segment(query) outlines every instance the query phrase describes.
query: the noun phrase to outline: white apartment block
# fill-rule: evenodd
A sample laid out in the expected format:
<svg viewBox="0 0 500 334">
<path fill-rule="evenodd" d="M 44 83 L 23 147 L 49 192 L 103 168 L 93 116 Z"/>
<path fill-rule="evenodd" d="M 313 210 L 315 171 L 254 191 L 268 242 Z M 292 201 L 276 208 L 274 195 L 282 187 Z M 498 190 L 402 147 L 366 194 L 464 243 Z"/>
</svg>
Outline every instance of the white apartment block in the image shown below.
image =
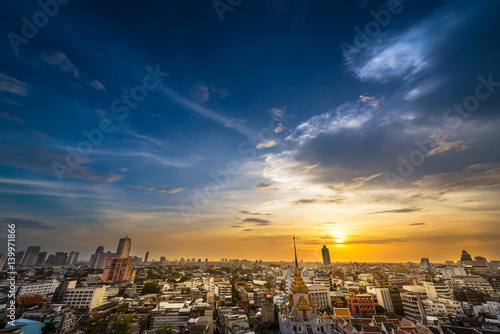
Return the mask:
<svg viewBox="0 0 500 334">
<path fill-rule="evenodd" d="M 454 277 L 450 279 L 450 286 L 452 289 L 464 287 L 472 289 L 486 294 L 490 294 L 494 292 L 493 288 L 487 280 L 482 277 L 474 275 L 469 275 L 467 276 L 462 276 Z"/>
<path fill-rule="evenodd" d="M 374 294 L 376 295 L 379 305 L 383 307 L 388 311 L 390 312 L 394 312 L 394 308 L 391 297 L 390 291 L 388 288 L 374 287 L 367 287 L 367 293 Z"/>
<path fill-rule="evenodd" d="M 68 289 L 64 296 L 63 303 L 68 305 L 74 309 L 87 309 L 90 311 L 97 307 L 106 303 L 108 295 L 109 286 L 102 286 L 98 287 L 84 287 L 73 289 Z"/>
<path fill-rule="evenodd" d="M 310 285 L 308 286 L 309 290 L 309 294 L 314 304 L 318 306 L 321 309 L 325 309 L 328 307 L 332 308 L 332 302 L 330 296 L 330 292 L 329 288 L 325 286 L 315 285 Z"/>
<path fill-rule="evenodd" d="M 18 294 L 18 296 L 32 294 L 37 294 L 46 295 L 54 293 L 56 289 L 56 288 L 62 283 L 57 280 L 54 280 L 56 279 L 48 281 L 40 282 L 24 284 L 20 287 Z"/>
<path fill-rule="evenodd" d="M 232 288 L 231 283 L 227 282 L 219 282 L 215 283 L 215 289 L 214 291 L 216 296 L 221 300 L 227 301 L 231 302 L 232 296 Z"/>
</svg>

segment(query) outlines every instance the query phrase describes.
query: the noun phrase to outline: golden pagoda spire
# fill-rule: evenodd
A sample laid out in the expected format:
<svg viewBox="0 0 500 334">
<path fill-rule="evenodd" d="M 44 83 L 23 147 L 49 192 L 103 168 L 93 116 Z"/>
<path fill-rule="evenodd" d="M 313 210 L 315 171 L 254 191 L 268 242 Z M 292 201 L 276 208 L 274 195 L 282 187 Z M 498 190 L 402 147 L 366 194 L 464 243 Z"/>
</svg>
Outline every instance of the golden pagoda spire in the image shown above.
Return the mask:
<svg viewBox="0 0 500 334">
<path fill-rule="evenodd" d="M 310 291 L 309 290 L 305 284 L 301 276 L 300 271 L 298 264 L 296 248 L 295 241 L 295 236 L 293 235 L 294 244 L 295 262 L 295 277 L 290 290 L 293 292 L 298 292 L 307 293 Z"/>
</svg>

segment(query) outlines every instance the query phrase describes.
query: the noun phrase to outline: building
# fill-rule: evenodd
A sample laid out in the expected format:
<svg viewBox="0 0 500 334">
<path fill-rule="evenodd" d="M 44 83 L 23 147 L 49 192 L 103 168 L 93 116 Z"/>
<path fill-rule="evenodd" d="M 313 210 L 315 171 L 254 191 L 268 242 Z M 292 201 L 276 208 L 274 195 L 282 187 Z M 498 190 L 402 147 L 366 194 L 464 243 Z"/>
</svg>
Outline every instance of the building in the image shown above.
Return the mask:
<svg viewBox="0 0 500 334">
<path fill-rule="evenodd" d="M 465 250 L 463 250 L 462 253 L 460 261 L 462 262 L 469 261 L 473 261 L 473 260 L 470 254 Z"/>
<path fill-rule="evenodd" d="M 214 286 L 214 292 L 217 297 L 221 300 L 230 303 L 232 299 L 232 287 L 231 283 L 227 282 L 216 282 Z"/>
<path fill-rule="evenodd" d="M 439 279 L 435 279 L 431 281 L 424 281 L 423 284 L 424 287 L 428 298 L 435 299 L 439 297 L 444 298 L 452 298 L 453 296 L 452 290 L 450 288 L 447 282 L 447 281 Z"/>
<path fill-rule="evenodd" d="M 66 264 L 68 259 L 68 253 L 64 252 L 56 252 L 55 255 L 54 261 L 54 265 L 58 266 L 62 266 Z"/>
<path fill-rule="evenodd" d="M 313 303 L 321 310 L 325 310 L 328 308 L 332 309 L 332 302 L 330 296 L 330 290 L 329 288 L 325 286 L 315 285 L 309 285 L 308 287 L 309 291 L 309 295 L 310 295 Z"/>
<path fill-rule="evenodd" d="M 147 251 L 145 255 L 144 262 L 145 263 L 149 262 L 148 261 L 149 255 L 149 251 Z"/>
<path fill-rule="evenodd" d="M 125 238 L 121 238 L 119 241 L 118 248 L 117 246 L 116 256 L 119 257 L 129 257 L 131 248 L 131 239 L 126 236 Z"/>
<path fill-rule="evenodd" d="M 135 260 L 134 257 L 112 257 L 107 259 L 105 267 L 102 276 L 102 281 L 107 282 L 117 283 L 124 282 L 133 283 L 135 278 L 134 264 Z"/>
<path fill-rule="evenodd" d="M 108 296 L 108 292 L 109 286 L 102 286 L 98 287 L 84 287 L 72 289 L 68 289 L 64 295 L 63 303 L 68 305 L 72 308 L 76 310 L 86 310 L 90 311 L 99 306 L 105 304 Z"/>
<path fill-rule="evenodd" d="M 327 245 L 323 245 L 322 251 L 323 263 L 325 265 L 330 265 L 331 263 L 330 254 L 329 249 L 325 246 Z"/>
<path fill-rule="evenodd" d="M 426 299 L 426 294 L 424 286 L 417 286 L 413 285 L 411 286 L 403 286 L 404 291 L 401 294 L 401 300 L 403 305 L 404 311 L 406 317 L 412 320 L 425 319 L 425 310 L 422 301 Z"/>
<path fill-rule="evenodd" d="M 262 310 L 262 322 L 265 323 L 272 323 L 275 321 L 274 310 L 274 306 L 273 297 L 267 297 L 262 300 L 261 304 Z"/>
<path fill-rule="evenodd" d="M 468 275 L 466 276 L 462 276 L 452 277 L 450 280 L 450 286 L 452 289 L 465 288 L 475 290 L 484 294 L 491 294 L 494 292 L 493 288 L 489 282 L 484 278 L 477 275 Z"/>
<path fill-rule="evenodd" d="M 431 270 L 431 266 L 430 262 L 428 258 L 423 258 L 421 259 L 420 268 L 422 270 Z"/>
<path fill-rule="evenodd" d="M 56 289 L 60 284 L 59 280 L 53 280 L 40 282 L 24 284 L 21 286 L 17 295 L 19 296 L 33 294 L 46 295 L 54 293 Z"/>
<path fill-rule="evenodd" d="M 73 251 L 71 251 L 68 258 L 67 265 L 75 265 L 77 261 L 79 256 L 79 252 Z"/>
<path fill-rule="evenodd" d="M 67 290 L 76 288 L 76 285 L 77 281 L 76 280 L 72 280 L 70 281 L 65 281 L 58 286 L 54 292 L 52 299 L 52 303 L 57 304 L 59 304 L 63 302 L 64 296 Z"/>
<path fill-rule="evenodd" d="M 360 294 L 350 293 L 346 298 L 348 305 L 349 310 L 352 315 L 356 315 L 371 316 L 377 313 L 376 306 L 380 305 L 378 303 L 377 296 L 372 294 Z"/>
<path fill-rule="evenodd" d="M 293 282 L 290 288 L 291 294 L 289 295 L 287 303 L 280 308 L 279 317 L 279 326 L 281 334 L 304 333 L 327 333 L 334 334 L 333 321 L 326 313 L 320 313 L 318 306 L 314 304 L 308 288 L 302 279 L 298 264 L 294 236 L 295 268 L 295 273 Z"/>
<path fill-rule="evenodd" d="M 467 275 L 467 273 L 464 267 L 460 265 L 456 265 L 452 264 L 444 267 L 438 268 L 439 273 L 445 277 L 449 278 L 455 276 L 463 276 Z"/>
<path fill-rule="evenodd" d="M 381 306 L 385 309 L 390 312 L 394 312 L 394 307 L 392 302 L 391 295 L 389 288 L 372 287 L 368 287 L 367 290 L 368 293 L 376 295 L 378 303 Z"/>
<path fill-rule="evenodd" d="M 102 246 L 98 246 L 98 247 L 93 255 L 92 255 L 88 265 L 89 268 L 96 268 L 96 266 L 95 265 L 99 254 L 104 252 L 104 247 Z"/>
<path fill-rule="evenodd" d="M 41 248 L 40 246 L 29 246 L 26 252 L 25 253 L 23 258 L 21 262 L 21 266 L 26 267 L 30 267 L 34 266 Z"/>
<path fill-rule="evenodd" d="M 47 254 L 47 252 L 45 251 L 39 253 L 35 262 L 35 265 L 43 265 L 45 261 Z"/>
</svg>

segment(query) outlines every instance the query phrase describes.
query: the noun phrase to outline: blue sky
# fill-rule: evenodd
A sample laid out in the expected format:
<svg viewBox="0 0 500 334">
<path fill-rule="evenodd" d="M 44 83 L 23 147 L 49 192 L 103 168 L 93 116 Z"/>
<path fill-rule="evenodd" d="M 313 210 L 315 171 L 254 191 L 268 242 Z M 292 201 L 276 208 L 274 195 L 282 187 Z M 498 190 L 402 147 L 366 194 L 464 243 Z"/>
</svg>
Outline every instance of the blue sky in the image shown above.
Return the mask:
<svg viewBox="0 0 500 334">
<path fill-rule="evenodd" d="M 57 13 L 38 28 L 38 32 L 13 46 L 13 34 L 22 37 L 25 24 L 41 17 L 38 2 L 4 2 L 0 17 L 2 36 L 0 54 L 0 216 L 3 222 L 17 222 L 20 248 L 39 243 L 48 252 L 77 249 L 86 257 L 100 244 L 112 251 L 123 233 L 132 237 L 137 256 L 149 249 L 154 257 L 193 257 L 286 258 L 287 246 L 276 246 L 273 241 L 286 241 L 294 230 L 302 233 L 307 256 L 314 261 L 322 243 L 338 245 L 338 259 L 347 260 L 355 244 L 360 257 L 367 253 L 386 260 L 416 259 L 425 245 L 448 237 L 451 257 L 466 241 L 474 252 L 498 258 L 498 189 L 500 172 L 498 138 L 500 94 L 499 28 L 500 5 L 494 1 L 472 3 L 465 1 L 307 1 L 244 1 L 219 16 L 214 2 L 166 1 L 129 2 L 74 1 L 58 5 Z M 100 133 L 87 154 L 73 153 L 86 138 L 84 132 Z M 142 81 L 154 71 L 163 72 L 159 86 L 145 91 Z M 228 162 L 239 167 L 223 186 L 215 186 L 213 175 L 228 173 Z M 130 103 L 126 117 L 115 108 L 126 105 L 122 97 L 144 92 L 148 95 Z M 472 111 L 453 109 L 455 104 L 466 103 Z M 69 166 L 66 160 L 71 151 L 76 163 Z M 104 134 L 100 126 L 102 121 L 111 130 Z M 54 166 L 65 172 L 58 177 Z"/>
</svg>

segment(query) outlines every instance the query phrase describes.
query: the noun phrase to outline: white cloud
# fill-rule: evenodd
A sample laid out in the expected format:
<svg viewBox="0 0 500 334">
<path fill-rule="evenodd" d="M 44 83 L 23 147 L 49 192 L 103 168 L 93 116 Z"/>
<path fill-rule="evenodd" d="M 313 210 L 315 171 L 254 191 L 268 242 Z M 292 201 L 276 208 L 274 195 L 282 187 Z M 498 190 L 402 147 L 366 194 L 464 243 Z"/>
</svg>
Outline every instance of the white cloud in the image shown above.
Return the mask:
<svg viewBox="0 0 500 334">
<path fill-rule="evenodd" d="M 78 78 L 80 77 L 80 73 L 76 66 L 73 64 L 65 54 L 61 52 L 56 50 L 47 51 L 43 50 L 41 56 L 42 60 L 48 64 L 56 68 L 61 72 L 71 74 L 73 77 Z"/>
<path fill-rule="evenodd" d="M 196 102 L 201 103 L 208 101 L 210 98 L 210 94 L 207 86 L 203 83 L 198 83 L 200 84 L 193 85 L 190 90 L 189 93 L 190 95 Z"/>
<path fill-rule="evenodd" d="M 386 82 L 395 78 L 410 78 L 431 67 L 432 63 L 431 57 L 434 51 L 457 25 L 463 19 L 465 14 L 452 12 L 446 15 L 439 13 L 434 13 L 419 23 L 411 27 L 403 33 L 395 34 L 388 32 L 379 35 L 357 48 L 352 48 L 344 51 L 344 58 L 348 67 L 360 81 Z M 409 97 L 417 93 L 415 90 Z"/>
<path fill-rule="evenodd" d="M 257 149 L 268 148 L 272 147 L 276 145 L 277 145 L 277 143 L 275 139 L 259 143 L 256 147 Z"/>
<path fill-rule="evenodd" d="M 4 74 L 0 73 L 0 92 L 6 92 L 20 96 L 26 97 L 27 96 L 29 91 L 28 88 L 28 84 L 11 77 Z"/>
<path fill-rule="evenodd" d="M 344 129 L 354 129 L 359 128 L 372 118 L 372 108 L 359 102 L 349 102 L 327 112 L 313 117 L 307 121 L 299 125 L 286 139 L 296 143 L 302 144 L 315 138 L 324 133 L 332 134 Z"/>
<path fill-rule="evenodd" d="M 102 84 L 100 81 L 96 80 L 93 81 L 89 83 L 93 88 L 97 89 L 95 90 L 100 90 L 105 91 L 106 89 Z"/>
</svg>

